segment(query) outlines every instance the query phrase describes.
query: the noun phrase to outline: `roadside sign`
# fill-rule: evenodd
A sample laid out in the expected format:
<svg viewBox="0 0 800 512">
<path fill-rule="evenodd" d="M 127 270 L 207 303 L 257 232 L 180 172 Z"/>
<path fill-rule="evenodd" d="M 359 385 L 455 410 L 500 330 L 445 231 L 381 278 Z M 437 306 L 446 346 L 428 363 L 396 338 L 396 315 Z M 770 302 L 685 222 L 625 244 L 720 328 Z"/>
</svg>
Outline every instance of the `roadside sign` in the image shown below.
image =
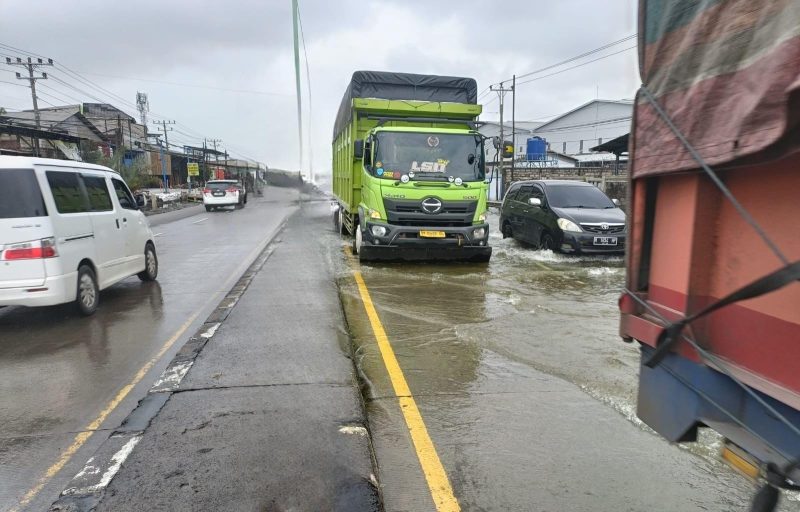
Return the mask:
<svg viewBox="0 0 800 512">
<path fill-rule="evenodd" d="M 188 176 L 199 176 L 199 164 L 197 163 L 188 163 L 187 166 Z"/>
</svg>

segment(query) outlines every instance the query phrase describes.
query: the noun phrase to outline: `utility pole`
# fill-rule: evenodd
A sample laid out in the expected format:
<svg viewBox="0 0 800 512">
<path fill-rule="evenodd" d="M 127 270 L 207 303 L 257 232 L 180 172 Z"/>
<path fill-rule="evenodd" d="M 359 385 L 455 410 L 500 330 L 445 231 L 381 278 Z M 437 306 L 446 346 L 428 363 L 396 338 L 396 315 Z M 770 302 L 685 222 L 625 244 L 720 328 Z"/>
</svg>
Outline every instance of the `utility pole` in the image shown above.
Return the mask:
<svg viewBox="0 0 800 512">
<path fill-rule="evenodd" d="M 142 92 L 137 91 L 136 98 L 137 110 L 139 111 L 141 123 L 143 126 L 147 126 L 147 114 L 149 111 L 149 102 L 147 94 Z"/>
<path fill-rule="evenodd" d="M 6 63 L 9 65 L 15 65 L 25 67 L 28 72 L 27 78 L 17 71 L 16 78 L 29 81 L 32 96 L 32 100 L 35 119 L 35 126 L 37 130 L 41 129 L 40 115 L 39 111 L 35 85 L 37 80 L 42 79 L 47 79 L 47 73 L 43 73 L 39 76 L 35 76 L 34 72 L 36 68 L 44 66 L 53 66 L 53 60 L 48 58 L 46 62 L 39 57 L 35 62 L 29 56 L 26 61 L 19 57 L 14 60 L 10 57 L 6 57 Z M 35 156 L 40 156 L 39 137 L 33 137 L 33 142 L 35 150 Z"/>
<path fill-rule="evenodd" d="M 222 142 L 222 140 L 220 139 L 205 139 L 205 142 L 213 145 L 214 152 L 215 156 L 215 169 L 218 168 L 218 162 L 219 158 L 218 157 L 219 155 L 217 151 L 217 144 Z M 225 169 L 226 175 L 227 173 L 227 165 Z"/>
<path fill-rule="evenodd" d="M 509 182 L 513 183 L 514 179 L 514 175 L 516 158 L 516 138 L 515 115 L 515 94 L 516 76 L 514 73 L 512 80 L 511 93 L 512 91 L 512 144 L 514 148 L 514 155 L 512 156 L 512 160 L 510 176 Z"/>
<path fill-rule="evenodd" d="M 499 171 L 497 171 L 496 177 L 498 177 L 502 174 L 504 167 L 504 156 L 503 156 L 505 147 L 504 132 L 504 123 L 503 119 L 504 109 L 504 97 L 506 93 L 512 90 L 504 87 L 504 83 L 500 82 L 499 87 L 490 86 L 490 90 L 498 93 L 499 101 L 500 129 L 500 147 L 499 156 L 497 164 L 499 165 Z M 500 200 L 499 179 L 496 179 L 495 184 L 496 196 L 496 200 Z"/>
<path fill-rule="evenodd" d="M 154 121 L 155 125 L 159 125 L 158 130 L 163 132 L 164 135 L 166 150 L 167 155 L 169 151 L 168 132 L 173 130 L 173 128 L 167 126 L 175 123 L 175 121 L 162 120 L 164 121 Z M 162 177 L 164 185 L 164 192 L 169 192 L 168 188 L 169 183 L 167 178 L 166 169 L 166 159 L 163 146 L 161 152 L 161 157 Z"/>
<path fill-rule="evenodd" d="M 294 54 L 294 58 L 296 85 L 297 114 L 298 130 L 299 156 L 299 169 L 302 173 L 303 155 L 303 142 L 301 90 L 299 54 L 298 29 L 298 22 L 299 10 L 297 0 L 292 0 L 293 28 Z"/>
</svg>

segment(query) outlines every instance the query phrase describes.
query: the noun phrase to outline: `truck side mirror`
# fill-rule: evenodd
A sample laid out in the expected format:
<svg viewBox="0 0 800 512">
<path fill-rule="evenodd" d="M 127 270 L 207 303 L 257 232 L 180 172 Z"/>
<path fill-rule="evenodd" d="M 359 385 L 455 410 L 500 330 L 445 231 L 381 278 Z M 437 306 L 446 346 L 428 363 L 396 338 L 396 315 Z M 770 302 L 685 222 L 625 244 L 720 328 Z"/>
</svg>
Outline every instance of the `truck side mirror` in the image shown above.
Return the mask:
<svg viewBox="0 0 800 512">
<path fill-rule="evenodd" d="M 354 158 L 359 159 L 363 158 L 364 152 L 364 140 L 360 139 L 354 141 Z"/>
</svg>

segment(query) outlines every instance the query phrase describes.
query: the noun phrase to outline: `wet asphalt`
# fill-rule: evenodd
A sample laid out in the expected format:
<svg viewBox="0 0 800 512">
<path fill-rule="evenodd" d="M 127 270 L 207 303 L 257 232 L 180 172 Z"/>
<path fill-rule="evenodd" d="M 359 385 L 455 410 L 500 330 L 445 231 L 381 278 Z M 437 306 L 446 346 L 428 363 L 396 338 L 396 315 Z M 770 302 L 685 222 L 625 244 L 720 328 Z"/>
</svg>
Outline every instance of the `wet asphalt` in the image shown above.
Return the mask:
<svg viewBox="0 0 800 512">
<path fill-rule="evenodd" d="M 349 242 L 332 232 L 326 203 L 315 205 L 310 221 L 290 225 L 283 237 L 311 229 L 313 237 L 273 254 L 224 324 L 200 354 L 178 390 L 155 417 L 101 501 L 99 510 L 374 510 L 375 496 L 365 479 L 376 470 L 384 507 L 391 512 L 436 510 L 353 279 L 355 270 L 361 272 L 462 511 L 636 511 L 747 510 L 755 486 L 717 461 L 718 438 L 708 435 L 689 447 L 670 446 L 634 417 L 638 351 L 617 337 L 617 299 L 624 281 L 623 261 L 618 257 L 565 257 L 493 236 L 494 255 L 489 265 L 359 264 L 347 255 Z M 234 275 L 284 218 L 298 209 L 293 196 L 281 191 L 231 213 L 177 212 L 161 216 L 156 227 L 162 271 L 158 284 L 149 287 L 132 278 L 103 293 L 100 313 L 89 320 L 79 318 L 66 308 L 0 310 L 0 413 L 0 510 L 10 509 L 85 426 L 178 329 L 192 333 L 235 282 Z M 94 435 L 47 484 L 28 510 L 45 510 L 109 435 L 105 430 Z M 178 340 L 100 427 L 113 430 L 131 411 L 182 344 Z M 365 407 L 353 396 L 351 350 L 356 364 Z M 371 438 L 338 430 L 362 425 L 364 411 Z M 781 510 L 798 510 L 797 502 L 785 502 Z"/>
<path fill-rule="evenodd" d="M 150 217 L 160 261 L 159 280 L 154 283 L 142 283 L 134 276 L 102 292 L 98 312 L 91 318 L 80 318 L 69 305 L 36 309 L 16 307 L 0 308 L 0 503 L 0 510 L 12 510 L 73 442 L 150 360 L 172 339 L 176 341 L 141 380 L 111 412 L 95 434 L 59 468 L 25 510 L 46 510 L 71 478 L 138 402 L 184 341 L 208 315 L 258 253 L 256 249 L 276 231 L 283 220 L 297 208 L 298 192 L 290 189 L 267 189 L 263 198 L 251 197 L 245 209 L 211 212 L 195 207 Z"/>
</svg>

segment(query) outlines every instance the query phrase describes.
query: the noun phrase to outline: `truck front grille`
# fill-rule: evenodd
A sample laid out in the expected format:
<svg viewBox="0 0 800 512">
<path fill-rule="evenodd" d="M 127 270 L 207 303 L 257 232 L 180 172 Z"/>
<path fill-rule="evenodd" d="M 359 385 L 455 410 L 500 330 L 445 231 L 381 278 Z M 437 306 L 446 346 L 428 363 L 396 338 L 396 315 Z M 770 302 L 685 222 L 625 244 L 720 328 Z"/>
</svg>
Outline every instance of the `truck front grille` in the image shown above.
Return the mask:
<svg viewBox="0 0 800 512">
<path fill-rule="evenodd" d="M 421 204 L 422 200 L 397 200 L 384 198 L 384 205 L 386 209 L 388 220 L 390 224 L 409 226 L 458 227 L 468 226 L 472 224 L 478 201 L 442 201 L 442 207 L 440 211 L 434 214 L 427 213 L 422 208 Z"/>
</svg>

